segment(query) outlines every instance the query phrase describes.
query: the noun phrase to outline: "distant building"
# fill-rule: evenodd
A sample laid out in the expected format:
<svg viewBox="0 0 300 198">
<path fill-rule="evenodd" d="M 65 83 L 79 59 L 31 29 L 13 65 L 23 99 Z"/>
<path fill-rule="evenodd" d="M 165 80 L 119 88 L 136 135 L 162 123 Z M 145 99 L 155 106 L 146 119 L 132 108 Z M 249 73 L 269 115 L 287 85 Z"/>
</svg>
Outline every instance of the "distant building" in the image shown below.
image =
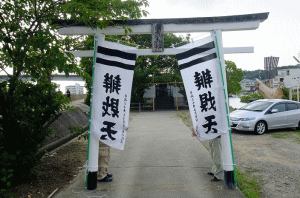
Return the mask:
<svg viewBox="0 0 300 198">
<path fill-rule="evenodd" d="M 76 82 L 74 87 L 74 85 L 70 85 L 65 87 L 65 93 L 69 88 L 69 90 L 72 96 L 72 94 L 84 94 L 84 86 L 81 86 L 77 83 Z"/>
<path fill-rule="evenodd" d="M 274 57 L 270 56 L 272 57 L 264 57 L 264 68 L 266 72 L 266 78 L 269 79 L 273 79 L 277 74 L 277 68 L 279 60 L 279 57 Z"/>
<path fill-rule="evenodd" d="M 252 93 L 256 91 L 256 88 L 257 84 L 255 80 L 245 79 L 243 79 L 240 83 L 240 84 L 242 88 L 242 92 L 252 92 Z"/>
<path fill-rule="evenodd" d="M 274 88 L 279 87 L 293 88 L 297 88 L 300 84 L 300 70 L 299 68 L 297 69 L 286 69 L 278 70 L 278 74 L 273 80 L 273 86 Z"/>
<path fill-rule="evenodd" d="M 187 106 L 187 102 L 184 98 L 184 97 L 185 96 L 180 93 L 179 94 L 180 88 L 175 86 L 174 85 L 174 84 L 165 83 L 157 83 L 155 86 L 153 85 L 148 88 L 150 89 L 146 89 L 144 94 L 144 98 L 148 99 L 146 103 L 149 104 L 153 104 L 153 100 L 154 98 L 155 109 L 172 109 L 176 107 L 178 104 L 178 107 L 185 107 Z"/>
</svg>

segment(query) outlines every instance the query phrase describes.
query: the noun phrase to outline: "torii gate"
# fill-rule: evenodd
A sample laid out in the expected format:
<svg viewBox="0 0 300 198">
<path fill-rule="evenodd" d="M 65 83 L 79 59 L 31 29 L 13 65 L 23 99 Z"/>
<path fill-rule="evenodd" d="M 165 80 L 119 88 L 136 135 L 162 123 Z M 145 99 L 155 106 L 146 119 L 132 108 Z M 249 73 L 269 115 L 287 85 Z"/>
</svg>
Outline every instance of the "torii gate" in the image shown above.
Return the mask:
<svg viewBox="0 0 300 198">
<path fill-rule="evenodd" d="M 122 21 L 114 21 L 115 24 L 119 24 L 131 29 L 133 31 L 128 33 L 129 35 L 136 34 L 152 34 L 152 39 L 153 49 L 140 49 L 132 50 L 131 53 L 135 53 L 138 55 L 173 55 L 183 52 L 187 50 L 186 46 L 178 48 L 163 48 L 163 33 L 180 33 L 184 32 L 188 33 L 199 32 L 209 32 L 217 38 L 218 42 L 220 58 L 220 62 L 222 69 L 223 82 L 225 89 L 224 93 L 226 102 L 227 118 L 228 125 L 230 128 L 229 114 L 227 86 L 225 68 L 224 54 L 239 53 L 253 53 L 255 48 L 251 47 L 223 48 L 222 35 L 222 31 L 256 30 L 261 23 L 268 18 L 269 13 L 259 13 L 254 14 L 214 17 L 188 18 L 166 19 L 146 19 Z M 125 35 L 124 29 L 120 26 L 110 26 L 104 29 L 92 29 L 80 24 L 73 24 L 66 26 L 67 22 L 63 22 L 64 26 L 59 29 L 59 33 L 62 35 L 94 35 L 99 41 L 98 45 L 105 40 L 105 35 Z M 234 170 L 234 161 L 231 134 L 230 129 L 229 132 L 221 136 L 223 164 L 225 183 L 225 187 L 232 189 L 236 187 L 236 180 Z M 99 147 L 99 140 L 91 137 L 89 128 L 88 158 L 86 180 L 86 185 L 87 189 L 92 190 L 97 188 L 98 153 Z M 95 60 L 95 51 L 73 51 L 74 57 L 94 57 Z"/>
</svg>

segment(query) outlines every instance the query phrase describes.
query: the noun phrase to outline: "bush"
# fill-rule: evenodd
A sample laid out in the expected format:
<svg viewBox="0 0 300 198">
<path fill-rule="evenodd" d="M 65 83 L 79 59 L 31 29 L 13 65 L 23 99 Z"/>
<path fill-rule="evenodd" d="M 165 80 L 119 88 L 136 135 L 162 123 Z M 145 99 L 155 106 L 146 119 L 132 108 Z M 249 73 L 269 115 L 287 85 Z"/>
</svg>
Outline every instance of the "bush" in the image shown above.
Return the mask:
<svg viewBox="0 0 300 198">
<path fill-rule="evenodd" d="M 38 83 L 35 85 L 28 82 L 18 81 L 13 95 L 12 93 L 11 95 L 8 82 L 2 82 L 0 92 L 6 97 L 0 97 L 0 111 L 1 115 L 0 122 L 0 166 L 2 171 L 0 171 L 0 185 L 3 192 L 5 191 L 2 186 L 6 188 L 11 185 L 15 185 L 26 180 L 34 171 L 34 169 L 38 164 L 42 156 L 37 155 L 40 146 L 47 136 L 51 135 L 52 131 L 46 126 L 47 122 L 57 114 L 61 110 L 66 107 L 67 99 L 60 93 L 54 93 L 50 90 L 55 90 L 55 86 L 48 83 Z M 8 171 L 13 170 L 13 173 Z"/>
<path fill-rule="evenodd" d="M 283 95 L 282 99 L 289 99 L 289 89 L 285 87 L 282 87 L 282 89 L 284 96 Z"/>
<path fill-rule="evenodd" d="M 292 100 L 297 101 L 297 93 L 293 93 L 295 94 L 292 94 Z"/>
<path fill-rule="evenodd" d="M 289 89 L 285 87 L 283 87 L 282 90 L 284 94 L 283 99 L 289 99 Z M 297 101 L 297 93 L 293 93 L 292 96 L 292 100 Z"/>
<path fill-rule="evenodd" d="M 263 99 L 264 98 L 261 94 L 257 93 L 246 93 L 245 95 L 241 97 L 241 102 L 245 102 L 246 103 L 251 102 L 248 100 L 252 98 Z"/>
<path fill-rule="evenodd" d="M 13 193 L 9 193 L 7 189 L 11 186 L 11 179 L 13 176 L 13 171 L 15 171 L 11 169 L 7 170 L 4 168 L 3 167 L 1 171 L 0 169 L 1 178 L 0 176 L 1 182 L 1 187 L 2 185 L 4 186 L 0 188 L 0 193 L 5 197 L 14 196 L 14 194 Z"/>
</svg>

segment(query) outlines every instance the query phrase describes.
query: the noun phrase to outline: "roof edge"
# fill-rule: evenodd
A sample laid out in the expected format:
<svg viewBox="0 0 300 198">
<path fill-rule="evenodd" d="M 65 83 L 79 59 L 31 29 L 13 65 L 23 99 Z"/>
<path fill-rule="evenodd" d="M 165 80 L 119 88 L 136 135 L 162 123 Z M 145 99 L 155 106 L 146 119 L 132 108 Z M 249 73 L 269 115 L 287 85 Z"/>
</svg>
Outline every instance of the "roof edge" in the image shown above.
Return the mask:
<svg viewBox="0 0 300 198">
<path fill-rule="evenodd" d="M 269 16 L 269 12 L 264 12 L 266 13 L 258 13 L 242 15 L 219 16 L 215 17 L 207 17 L 185 18 L 178 18 L 156 19 L 139 19 L 123 21 L 121 20 L 113 20 L 111 25 L 108 26 L 123 25 L 131 26 L 138 25 L 150 25 L 155 23 L 168 24 L 200 24 L 219 23 L 242 22 L 255 21 L 260 20 L 261 22 L 265 21 L 268 17 Z M 75 26 L 86 26 L 86 24 L 76 22 L 76 20 L 59 20 L 52 23 L 58 24 L 60 27 Z"/>
</svg>

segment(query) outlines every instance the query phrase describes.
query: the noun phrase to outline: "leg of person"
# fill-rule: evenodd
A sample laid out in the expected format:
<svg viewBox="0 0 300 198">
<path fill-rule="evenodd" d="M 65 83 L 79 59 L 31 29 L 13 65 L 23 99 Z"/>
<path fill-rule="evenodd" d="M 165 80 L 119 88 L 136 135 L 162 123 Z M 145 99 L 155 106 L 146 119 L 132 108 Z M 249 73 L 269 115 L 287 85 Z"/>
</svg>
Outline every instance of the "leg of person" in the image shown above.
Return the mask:
<svg viewBox="0 0 300 198">
<path fill-rule="evenodd" d="M 214 164 L 213 163 L 212 171 L 211 171 L 214 175 L 214 179 L 213 177 L 212 181 L 216 181 L 223 180 L 224 178 L 224 173 L 222 165 L 221 152 L 221 138 L 218 137 L 210 141 L 211 153 Z"/>
<path fill-rule="evenodd" d="M 212 158 L 213 158 L 213 154 L 212 151 L 213 153 L 212 146 L 212 140 L 209 140 L 209 151 L 210 153 Z M 211 170 L 212 171 L 207 173 L 207 174 L 213 176 L 214 176 L 214 172 L 215 168 L 214 167 L 214 163 Z"/>
<path fill-rule="evenodd" d="M 110 147 L 101 142 L 99 144 L 99 158 L 98 175 L 98 181 L 101 182 L 110 182 L 114 179 L 110 178 L 113 176 L 110 174 L 108 174 L 108 170 L 110 157 Z"/>
</svg>

